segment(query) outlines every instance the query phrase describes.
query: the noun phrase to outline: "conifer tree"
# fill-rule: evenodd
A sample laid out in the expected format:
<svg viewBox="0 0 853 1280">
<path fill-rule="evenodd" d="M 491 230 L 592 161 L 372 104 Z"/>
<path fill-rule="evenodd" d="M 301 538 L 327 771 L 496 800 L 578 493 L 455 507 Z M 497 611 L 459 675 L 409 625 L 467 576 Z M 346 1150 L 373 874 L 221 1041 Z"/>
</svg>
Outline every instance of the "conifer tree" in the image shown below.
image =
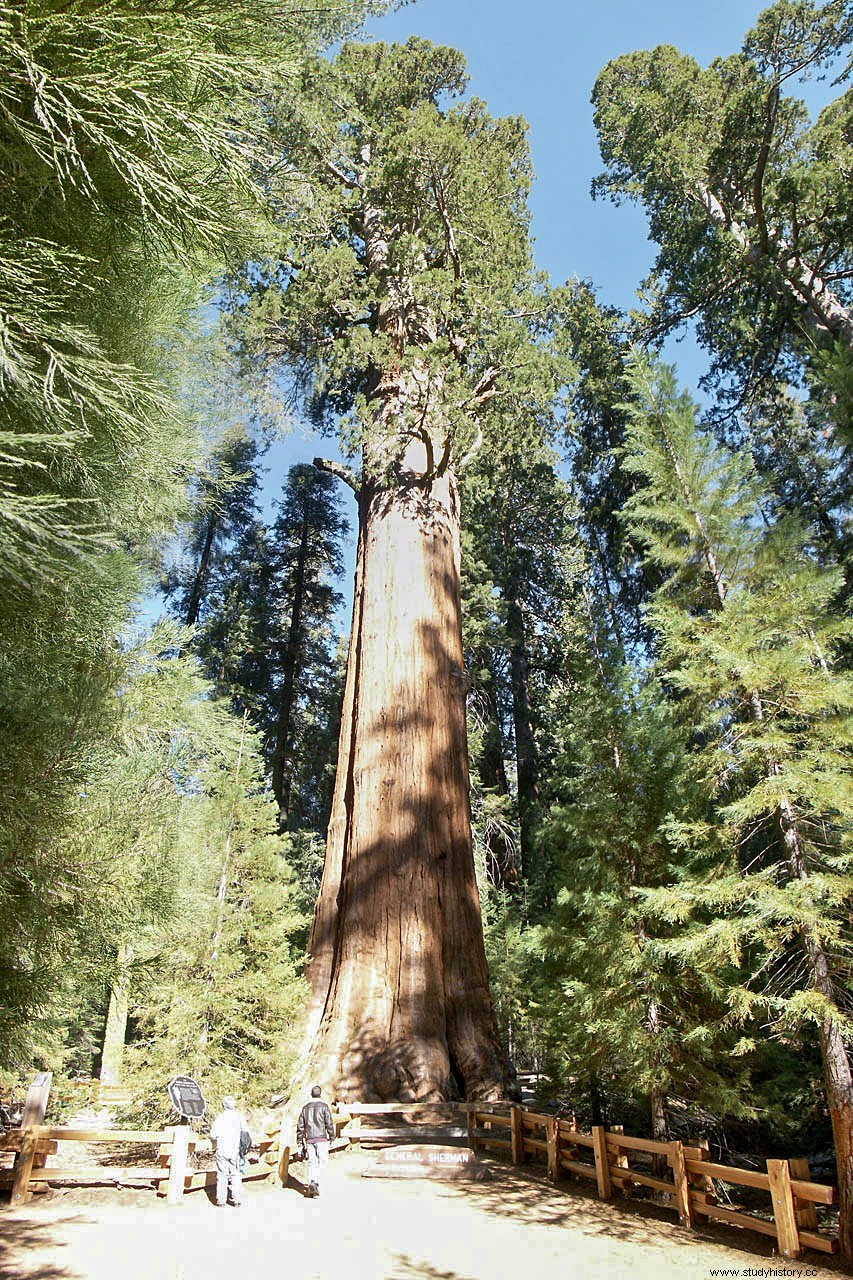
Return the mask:
<svg viewBox="0 0 853 1280">
<path fill-rule="evenodd" d="M 488 631 L 480 636 L 472 660 L 473 679 L 482 689 L 488 716 L 478 766 L 490 786 L 506 786 L 506 759 L 511 753 L 518 828 L 516 868 L 528 882 L 528 891 L 537 901 L 547 901 L 549 891 L 547 866 L 542 862 L 537 840 L 550 739 L 542 712 L 548 688 L 561 666 L 563 616 L 578 585 L 580 560 L 574 531 L 575 507 L 568 487 L 556 474 L 557 456 L 547 444 L 546 431 L 554 433 L 554 422 L 542 422 L 513 433 L 509 423 L 503 441 L 482 455 L 465 479 L 465 518 L 470 544 L 468 563 L 477 565 L 486 582 L 482 611 L 492 615 Z M 475 625 L 484 632 L 482 616 Z"/>
<path fill-rule="evenodd" d="M 846 1006 L 849 997 L 851 944 L 846 906 L 851 891 L 849 790 L 843 781 L 850 744 L 851 681 L 834 661 L 850 625 L 832 606 L 840 574 L 819 564 L 794 517 L 763 519 L 761 487 L 744 459 L 725 453 L 697 429 L 695 409 L 687 396 L 677 394 L 671 370 L 651 371 L 638 362 L 630 380 L 644 407 L 633 409 L 624 465 L 647 482 L 625 513 L 654 561 L 668 575 L 649 612 L 658 637 L 660 669 L 680 696 L 679 710 L 694 732 L 693 762 L 699 779 L 717 804 L 709 824 L 697 823 L 687 838 L 705 851 L 706 864 L 678 884 L 642 893 L 660 920 L 692 920 L 694 926 L 672 946 L 671 953 L 719 974 L 732 961 L 744 968 L 727 993 L 733 1012 L 746 1022 L 760 1015 L 781 1033 L 814 1027 L 820 1045 L 841 1190 L 841 1241 L 846 1257 L 853 1247 L 853 1149 L 850 1126 L 853 1091 Z"/>
<path fill-rule="evenodd" d="M 596 1084 L 601 1106 L 631 1100 L 647 1113 L 653 1138 L 669 1140 L 672 1102 L 731 1116 L 750 1110 L 743 1087 L 744 1069 L 730 1058 L 736 1035 L 727 1024 L 724 987 L 736 972 L 730 962 L 719 971 L 684 966 L 669 947 L 679 927 L 648 912 L 644 890 L 679 883 L 686 873 L 681 833 L 702 811 L 704 798 L 690 767 L 688 732 L 665 693 L 653 679 L 640 686 L 638 673 L 625 667 L 620 657 L 579 661 L 578 653 L 553 691 L 551 711 L 558 723 L 563 746 L 551 779 L 552 804 L 544 835 L 554 850 L 558 890 L 555 908 L 528 944 L 539 962 L 530 966 L 541 1011 L 547 1069 L 556 1082 L 578 1076 L 578 1063 Z"/>
<path fill-rule="evenodd" d="M 294 880 L 277 827 L 275 806 L 264 793 L 263 762 L 257 735 L 222 705 L 212 704 L 207 711 L 220 736 L 197 761 L 191 788 L 183 794 L 179 819 L 180 865 L 174 888 L 178 908 L 163 928 L 150 930 L 142 936 L 131 1003 L 135 1032 L 127 1051 L 129 1074 L 137 1094 L 156 1110 L 168 1109 L 162 1086 L 175 1073 L 193 1074 L 211 1096 L 235 1091 L 252 1103 L 285 1086 L 305 996 L 294 938 L 302 922 L 295 900 Z"/>
<path fill-rule="evenodd" d="M 5 1052 L 25 1057 L 30 1030 L 47 1025 L 77 979 L 67 963 L 75 939 L 111 917 L 114 904 L 103 899 L 113 881 L 82 839 L 83 797 L 98 790 L 116 721 L 115 694 L 127 671 L 120 641 L 153 549 L 174 528 L 186 478 L 201 451 L 171 392 L 171 368 L 190 314 L 230 251 L 238 255 L 257 245 L 260 222 L 255 119 L 263 95 L 290 73 L 293 89 L 305 49 L 342 34 L 367 6 L 335 1 L 321 13 L 294 3 L 228 4 L 207 0 L 180 11 L 115 2 L 39 3 L 0 5 L 0 378 L 0 596 L 0 895 L 18 930 L 6 936 L 1 961 Z M 108 949 L 115 960 L 120 934 Z"/>
<path fill-rule="evenodd" d="M 257 518 L 259 449 L 243 428 L 233 429 L 214 447 L 203 471 L 194 481 L 194 510 L 183 544 L 181 560 L 170 567 L 163 584 L 164 592 L 176 617 L 185 627 L 195 627 L 202 621 L 228 546 L 239 538 Z"/>
<path fill-rule="evenodd" d="M 273 576 L 279 632 L 275 640 L 277 679 L 270 706 L 269 732 L 272 787 L 282 828 L 302 824 L 313 815 L 322 826 L 324 814 L 322 778 L 304 769 L 301 788 L 299 762 L 306 764 L 319 735 L 325 739 L 327 758 L 332 755 L 333 745 L 328 739 L 329 718 L 333 730 L 338 726 L 333 704 L 341 691 L 335 676 L 332 627 L 334 612 L 343 601 L 331 584 L 343 573 L 341 542 L 349 528 L 342 515 L 334 477 L 304 464 L 290 468 L 271 533 L 273 548 Z"/>
<path fill-rule="evenodd" d="M 318 410 L 346 413 L 346 442 L 359 463 L 355 471 L 330 464 L 358 492 L 360 528 L 353 630 L 325 873 L 311 941 L 315 1039 L 310 1060 L 340 1096 L 425 1098 L 502 1093 L 505 1078 L 490 1002 L 471 847 L 464 700 L 466 689 L 459 616 L 459 473 L 480 446 L 502 372 L 536 360 L 525 300 L 534 297 L 524 203 L 530 167 L 521 121 L 491 119 L 479 101 L 448 105 L 464 88 L 464 66 L 458 53 L 413 39 L 403 48 L 345 46 L 334 67 L 317 66 L 314 79 L 319 118 L 278 125 L 289 148 L 300 144 L 322 188 L 266 282 L 245 281 L 249 317 L 268 357 L 282 356 L 310 370 Z"/>
<path fill-rule="evenodd" d="M 846 564 L 849 590 L 850 542 L 845 518 L 851 500 L 849 454 L 851 411 L 849 372 L 853 339 L 853 310 L 849 188 L 851 92 L 842 92 L 812 123 L 804 104 L 790 93 L 796 79 L 841 70 L 853 35 L 849 6 L 841 0 L 779 0 L 761 13 L 738 55 L 717 59 L 706 69 L 668 45 L 623 56 L 603 69 L 592 94 L 605 171 L 594 185 L 597 193 L 641 201 L 649 217 L 651 234 L 661 250 L 644 290 L 645 311 L 634 317 L 636 332 L 652 343 L 692 322 L 713 363 L 704 386 L 715 393 L 714 414 L 721 439 L 750 453 L 768 491 L 811 523 L 826 561 Z"/>
</svg>

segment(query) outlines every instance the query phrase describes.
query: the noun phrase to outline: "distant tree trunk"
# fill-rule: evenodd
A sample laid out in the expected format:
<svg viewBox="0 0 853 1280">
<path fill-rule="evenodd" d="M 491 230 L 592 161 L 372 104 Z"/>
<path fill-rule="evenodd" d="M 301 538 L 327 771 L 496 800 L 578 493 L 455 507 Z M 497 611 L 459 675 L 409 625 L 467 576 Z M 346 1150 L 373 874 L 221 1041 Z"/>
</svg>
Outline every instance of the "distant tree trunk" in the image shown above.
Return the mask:
<svg viewBox="0 0 853 1280">
<path fill-rule="evenodd" d="M 119 948 L 115 977 L 111 985 L 101 1059 L 100 1077 L 101 1084 L 112 1085 L 121 1083 L 129 1007 L 129 967 L 133 954 L 131 946 L 126 944 Z"/>
<path fill-rule="evenodd" d="M 281 830 L 286 830 L 291 801 L 292 775 L 290 767 L 290 747 L 293 728 L 293 711 L 296 680 L 302 636 L 302 625 L 307 561 L 309 549 L 309 531 L 307 514 L 302 523 L 299 547 L 296 560 L 288 639 L 284 650 L 282 664 L 282 681 L 276 727 L 275 743 L 272 756 L 272 788 L 279 810 L 279 825 Z"/>
<path fill-rule="evenodd" d="M 507 601 L 507 627 L 512 692 L 517 774 L 519 822 L 522 867 L 529 880 L 534 872 L 533 848 L 540 793 L 537 749 L 532 724 L 526 632 L 522 609 L 513 589 Z"/>
<path fill-rule="evenodd" d="M 216 914 L 209 959 L 206 986 L 207 990 L 204 1017 L 196 1048 L 201 1052 L 206 1049 L 210 1036 L 215 1004 L 215 991 L 220 949 L 225 921 L 225 913 L 230 874 L 233 838 L 236 815 L 236 798 L 232 803 L 223 851 L 216 900 Z M 238 752 L 234 775 L 234 785 L 239 784 L 249 712 L 243 712 Z"/>
<path fill-rule="evenodd" d="M 483 787 L 501 796 L 509 796 L 509 787 L 505 767 L 496 680 L 491 655 L 487 653 L 480 655 L 478 664 L 487 667 L 488 675 L 482 687 L 482 692 L 486 705 L 486 724 L 483 737 L 483 749 L 478 763 L 480 777 Z M 517 884 L 519 878 L 516 852 L 511 839 L 494 824 L 490 823 L 485 834 L 487 870 L 490 882 L 500 889 Z"/>
<path fill-rule="evenodd" d="M 592 1126 L 598 1126 L 605 1123 L 604 1113 L 601 1096 L 599 1079 L 596 1073 L 590 1076 L 589 1084 L 591 1115 L 591 1122 Z"/>
<path fill-rule="evenodd" d="M 487 1098 L 502 1096 L 507 1076 L 491 1002 L 471 841 L 465 707 L 468 683 L 463 664 L 460 611 L 459 497 L 450 467 L 437 474 L 422 446 L 412 444 L 390 483 L 368 474 L 360 488 L 358 562 L 336 786 L 328 837 L 326 865 L 310 943 L 315 1033 L 308 1068 L 340 1099 L 435 1100 L 451 1097 Z"/>
<path fill-rule="evenodd" d="M 652 1137 L 654 1141 L 665 1142 L 669 1140 L 668 1126 L 667 1099 L 665 1091 L 657 1086 L 653 1086 L 650 1095 L 650 1104 Z M 666 1155 L 658 1153 L 653 1155 L 652 1162 L 652 1172 L 655 1177 L 665 1178 L 668 1164 Z M 649 1024 L 651 1028 L 659 1029 L 659 1023 L 656 1002 L 652 1002 L 654 1007 L 650 1012 Z M 666 1203 L 666 1197 L 659 1194 L 655 1197 Z"/>
<path fill-rule="evenodd" d="M 198 620 L 206 588 L 210 565 L 210 561 L 218 524 L 218 516 L 212 512 L 208 515 L 201 552 L 187 603 L 184 619 L 185 626 L 195 626 Z"/>
</svg>

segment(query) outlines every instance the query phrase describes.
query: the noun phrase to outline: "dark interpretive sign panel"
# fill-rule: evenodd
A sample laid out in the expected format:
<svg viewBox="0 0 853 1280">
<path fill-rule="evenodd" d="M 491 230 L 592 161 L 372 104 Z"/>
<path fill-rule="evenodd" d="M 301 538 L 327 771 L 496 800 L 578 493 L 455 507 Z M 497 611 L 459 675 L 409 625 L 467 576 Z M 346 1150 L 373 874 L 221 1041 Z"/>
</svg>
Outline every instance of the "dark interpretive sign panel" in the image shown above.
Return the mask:
<svg viewBox="0 0 853 1280">
<path fill-rule="evenodd" d="M 364 1171 L 363 1176 L 389 1178 L 429 1178 L 454 1181 L 486 1181 L 492 1178 L 488 1168 L 478 1160 L 474 1152 L 464 1148 L 423 1144 L 395 1147 L 382 1152 L 373 1165 Z"/>
<path fill-rule="evenodd" d="M 176 1076 L 167 1086 L 169 1095 L 175 1110 L 183 1117 L 190 1119 L 197 1119 L 204 1115 L 206 1108 L 206 1104 L 200 1087 L 197 1082 L 186 1076 Z"/>
</svg>

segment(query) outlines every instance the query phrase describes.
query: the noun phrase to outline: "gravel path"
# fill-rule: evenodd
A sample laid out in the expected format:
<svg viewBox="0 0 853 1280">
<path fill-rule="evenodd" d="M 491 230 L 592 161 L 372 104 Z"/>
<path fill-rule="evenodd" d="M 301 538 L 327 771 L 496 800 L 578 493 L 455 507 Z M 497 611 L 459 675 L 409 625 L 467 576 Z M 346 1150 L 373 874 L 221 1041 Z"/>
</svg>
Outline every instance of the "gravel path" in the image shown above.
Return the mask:
<svg viewBox="0 0 853 1280">
<path fill-rule="evenodd" d="M 694 1232 L 676 1225 L 672 1213 L 635 1201 L 600 1202 L 587 1189 L 568 1183 L 554 1189 L 539 1175 L 492 1163 L 493 1181 L 482 1183 L 362 1179 L 359 1172 L 372 1157 L 352 1151 L 333 1157 L 320 1199 L 306 1200 L 293 1183 L 286 1191 L 266 1184 L 246 1184 L 246 1203 L 240 1210 L 215 1208 L 203 1190 L 190 1193 L 181 1206 L 169 1206 L 149 1192 L 134 1190 L 70 1190 L 15 1210 L 0 1209 L 0 1275 L 5 1280 L 220 1280 L 482 1280 L 712 1280 L 713 1271 L 727 1268 L 743 1277 L 748 1269 L 764 1268 L 764 1280 L 839 1277 L 838 1264 L 812 1252 L 795 1264 L 772 1256 L 771 1242 L 721 1226 Z"/>
</svg>

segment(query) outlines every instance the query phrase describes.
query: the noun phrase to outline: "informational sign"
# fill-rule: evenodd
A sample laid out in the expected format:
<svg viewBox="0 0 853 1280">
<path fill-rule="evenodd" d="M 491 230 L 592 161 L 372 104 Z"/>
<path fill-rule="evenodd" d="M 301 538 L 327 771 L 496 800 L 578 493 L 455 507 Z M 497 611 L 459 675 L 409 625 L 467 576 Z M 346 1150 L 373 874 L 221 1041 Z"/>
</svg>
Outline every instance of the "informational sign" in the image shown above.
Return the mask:
<svg viewBox="0 0 853 1280">
<path fill-rule="evenodd" d="M 396 1147 L 385 1150 L 369 1168 L 364 1170 L 363 1176 L 387 1178 L 429 1178 L 443 1180 L 487 1181 L 491 1179 L 491 1172 L 468 1148 L 419 1144 Z"/>
<path fill-rule="evenodd" d="M 189 1077 L 178 1075 L 167 1086 L 170 1099 L 175 1109 L 181 1116 L 191 1120 L 199 1118 L 205 1114 L 206 1104 L 198 1083 Z"/>
</svg>

